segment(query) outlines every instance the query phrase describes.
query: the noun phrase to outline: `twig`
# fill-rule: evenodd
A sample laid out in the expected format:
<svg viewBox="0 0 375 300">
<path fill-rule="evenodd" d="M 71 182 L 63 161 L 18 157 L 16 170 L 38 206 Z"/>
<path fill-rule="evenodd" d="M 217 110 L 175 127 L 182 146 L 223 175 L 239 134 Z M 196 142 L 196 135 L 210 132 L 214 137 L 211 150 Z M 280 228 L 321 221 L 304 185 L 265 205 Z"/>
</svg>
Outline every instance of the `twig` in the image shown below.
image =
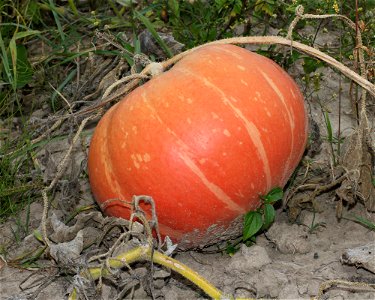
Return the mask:
<svg viewBox="0 0 375 300">
<path fill-rule="evenodd" d="M 334 280 L 330 280 L 323 282 L 320 286 L 319 291 L 317 295 L 313 300 L 317 300 L 321 299 L 325 291 L 326 290 L 336 285 L 341 285 L 359 289 L 361 288 L 365 288 L 373 290 L 375 289 L 375 284 L 368 283 L 362 282 L 353 282 L 344 280 L 332 279 Z"/>
<path fill-rule="evenodd" d="M 43 239 L 45 241 L 46 245 L 50 247 L 51 243 L 48 237 L 46 225 L 47 221 L 49 204 L 47 193 L 51 191 L 63 174 L 67 165 L 68 160 L 74 147 L 77 142 L 80 135 L 86 124 L 89 120 L 95 116 L 90 116 L 84 119 L 81 123 L 75 135 L 69 148 L 64 157 L 60 163 L 57 168 L 57 172 L 54 178 L 49 185 L 42 190 L 43 206 L 43 210 L 41 224 Z"/>
</svg>

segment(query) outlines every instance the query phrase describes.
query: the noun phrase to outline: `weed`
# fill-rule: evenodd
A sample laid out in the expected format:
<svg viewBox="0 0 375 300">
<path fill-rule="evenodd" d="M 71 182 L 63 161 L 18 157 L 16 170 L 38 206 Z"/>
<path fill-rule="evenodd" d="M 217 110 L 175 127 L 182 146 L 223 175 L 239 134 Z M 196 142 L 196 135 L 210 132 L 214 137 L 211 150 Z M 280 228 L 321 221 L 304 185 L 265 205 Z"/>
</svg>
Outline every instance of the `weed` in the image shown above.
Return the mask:
<svg viewBox="0 0 375 300">
<path fill-rule="evenodd" d="M 233 36 L 233 27 L 244 22 L 245 11 L 247 8 L 248 1 L 232 0 L 217 0 L 212 3 L 209 1 L 182 1 L 170 0 L 168 1 L 154 1 L 152 9 L 148 10 L 148 14 L 152 17 L 154 25 L 157 28 L 164 26 L 171 28 L 174 36 L 179 42 L 183 43 L 189 48 L 206 42 L 215 40 L 221 38 Z"/>
<path fill-rule="evenodd" d="M 273 204 L 282 199 L 283 195 L 283 190 L 280 188 L 273 188 L 267 195 L 259 197 L 262 199 L 262 204 L 257 210 L 246 213 L 244 217 L 244 222 L 242 238 L 234 244 L 228 243 L 227 245 L 226 252 L 231 255 L 232 255 L 239 249 L 241 242 L 248 246 L 255 243 L 256 235 L 267 230 L 271 226 L 274 221 L 275 217 L 275 210 Z"/>
<path fill-rule="evenodd" d="M 324 222 L 315 222 L 316 216 L 316 212 L 317 211 L 313 210 L 313 217 L 310 225 L 307 225 L 302 223 L 299 225 L 303 225 L 308 227 L 309 228 L 308 232 L 311 234 L 318 230 L 319 227 L 326 227 L 326 223 Z"/>
<path fill-rule="evenodd" d="M 149 21 L 147 17 L 144 16 L 138 12 L 135 12 L 135 16 L 143 23 L 152 35 L 157 42 L 165 52 L 168 56 L 168 57 L 172 57 L 173 55 L 172 51 L 171 51 L 167 45 L 161 38 L 150 21 Z"/>
<path fill-rule="evenodd" d="M 0 222 L 4 221 L 9 216 L 17 214 L 18 211 L 26 207 L 29 207 L 33 199 L 31 191 L 42 186 L 40 177 L 33 174 L 34 170 L 34 167 L 31 162 L 30 155 L 30 149 L 24 148 L 26 149 L 12 155 L 3 156 L 0 160 Z M 23 227 L 23 232 L 27 231 L 28 223 L 28 214 L 26 220 L 20 220 L 19 226 Z M 6 144 L 0 148 L 0 153 L 6 152 L 10 144 Z M 16 149 L 23 148 L 24 145 L 16 145 Z M 22 137 L 26 140 L 25 136 Z"/>
<path fill-rule="evenodd" d="M 330 149 L 330 151 L 332 156 L 332 160 L 333 166 L 336 166 L 338 163 L 339 150 L 341 145 L 344 141 L 344 140 L 343 136 L 342 138 L 340 132 L 337 133 L 337 136 L 334 134 L 332 126 L 331 119 L 330 120 L 328 109 L 324 107 L 322 103 L 319 102 L 321 109 L 321 111 L 323 115 L 326 128 L 326 136 L 323 138 L 328 142 Z"/>
<path fill-rule="evenodd" d="M 345 219 L 353 221 L 367 228 L 372 231 L 375 231 L 375 222 L 373 222 L 363 217 L 355 215 L 350 215 L 346 217 L 345 218 Z"/>
</svg>

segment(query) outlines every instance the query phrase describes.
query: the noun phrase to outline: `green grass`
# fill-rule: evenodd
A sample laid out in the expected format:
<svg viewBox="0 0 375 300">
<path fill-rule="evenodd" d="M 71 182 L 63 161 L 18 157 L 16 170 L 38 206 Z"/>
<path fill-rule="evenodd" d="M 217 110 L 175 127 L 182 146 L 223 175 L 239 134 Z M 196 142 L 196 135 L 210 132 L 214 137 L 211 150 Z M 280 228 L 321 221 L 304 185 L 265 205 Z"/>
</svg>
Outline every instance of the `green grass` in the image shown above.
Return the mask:
<svg viewBox="0 0 375 300">
<path fill-rule="evenodd" d="M 28 145 L 28 137 L 24 135 L 19 138 L 18 143 L 25 142 L 21 144 L 17 144 L 11 145 L 13 141 L 9 141 L 0 148 L 0 152 L 1 156 L 0 161 L 0 223 L 10 216 L 15 216 L 22 209 L 30 205 L 36 195 L 31 191 L 42 187 L 41 180 L 41 174 L 35 176 L 35 169 L 30 156 L 33 152 L 31 148 Z M 14 152 L 10 149 L 21 149 L 18 151 Z M 5 153 L 13 153 L 11 154 L 3 154 Z"/>
<path fill-rule="evenodd" d="M 373 222 L 370 220 L 364 217 L 356 215 L 348 215 L 345 219 L 353 221 L 363 226 L 372 231 L 375 231 L 375 222 Z"/>
<path fill-rule="evenodd" d="M 0 174 L 2 181 L 0 185 L 0 223 L 10 216 L 14 216 L 22 209 L 30 204 L 31 198 L 29 191 L 35 188 L 35 185 L 31 183 L 25 182 L 22 180 L 18 180 L 18 182 L 15 182 L 14 177 L 14 170 L 6 163 L 2 163 L 0 166 Z"/>
</svg>

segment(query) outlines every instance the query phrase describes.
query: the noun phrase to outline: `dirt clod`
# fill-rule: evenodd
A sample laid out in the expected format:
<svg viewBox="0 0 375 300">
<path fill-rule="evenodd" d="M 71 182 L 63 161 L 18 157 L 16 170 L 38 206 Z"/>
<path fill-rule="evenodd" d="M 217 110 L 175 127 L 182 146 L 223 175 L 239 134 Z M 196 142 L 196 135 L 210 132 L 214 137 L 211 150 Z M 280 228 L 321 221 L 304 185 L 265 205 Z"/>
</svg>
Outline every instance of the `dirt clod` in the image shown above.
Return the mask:
<svg viewBox="0 0 375 300">
<path fill-rule="evenodd" d="M 277 226 L 272 226 L 267 235 L 276 245 L 279 251 L 284 254 L 293 254 L 298 253 L 303 254 L 311 252 L 311 247 L 305 227 L 295 224 L 291 226 L 284 223 Z"/>
<path fill-rule="evenodd" d="M 256 245 L 252 247 L 248 247 L 244 245 L 242 245 L 240 250 L 236 253 L 235 253 L 227 267 L 226 266 L 226 271 L 229 272 L 233 271 L 236 272 L 242 272 L 244 273 L 253 272 L 260 269 L 266 265 L 271 263 L 272 261 L 267 252 L 266 249 L 260 246 Z"/>
</svg>

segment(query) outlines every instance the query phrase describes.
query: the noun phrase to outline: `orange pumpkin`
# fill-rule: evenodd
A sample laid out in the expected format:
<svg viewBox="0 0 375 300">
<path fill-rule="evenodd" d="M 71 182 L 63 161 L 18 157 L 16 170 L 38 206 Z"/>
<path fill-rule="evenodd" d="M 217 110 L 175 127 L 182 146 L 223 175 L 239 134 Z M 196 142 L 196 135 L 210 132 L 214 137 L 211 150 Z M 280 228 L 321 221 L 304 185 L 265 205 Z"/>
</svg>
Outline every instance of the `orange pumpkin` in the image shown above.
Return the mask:
<svg viewBox="0 0 375 300">
<path fill-rule="evenodd" d="M 209 45 L 194 51 L 182 59 L 169 70 L 155 77 L 132 92 L 107 112 L 98 124 L 91 142 L 88 161 L 89 177 L 93 194 L 99 203 L 112 199 L 104 208 L 106 215 L 129 218 L 130 210 L 124 203 L 113 199 L 131 201 L 133 195 L 151 195 L 155 201 L 161 233 L 186 246 L 201 246 L 233 235 L 243 214 L 258 207 L 260 203 L 259 195 L 265 194 L 275 186 L 283 187 L 297 165 L 303 153 L 307 137 L 307 120 L 303 97 L 296 84 L 286 72 L 270 59 L 233 45 Z"/>
</svg>

